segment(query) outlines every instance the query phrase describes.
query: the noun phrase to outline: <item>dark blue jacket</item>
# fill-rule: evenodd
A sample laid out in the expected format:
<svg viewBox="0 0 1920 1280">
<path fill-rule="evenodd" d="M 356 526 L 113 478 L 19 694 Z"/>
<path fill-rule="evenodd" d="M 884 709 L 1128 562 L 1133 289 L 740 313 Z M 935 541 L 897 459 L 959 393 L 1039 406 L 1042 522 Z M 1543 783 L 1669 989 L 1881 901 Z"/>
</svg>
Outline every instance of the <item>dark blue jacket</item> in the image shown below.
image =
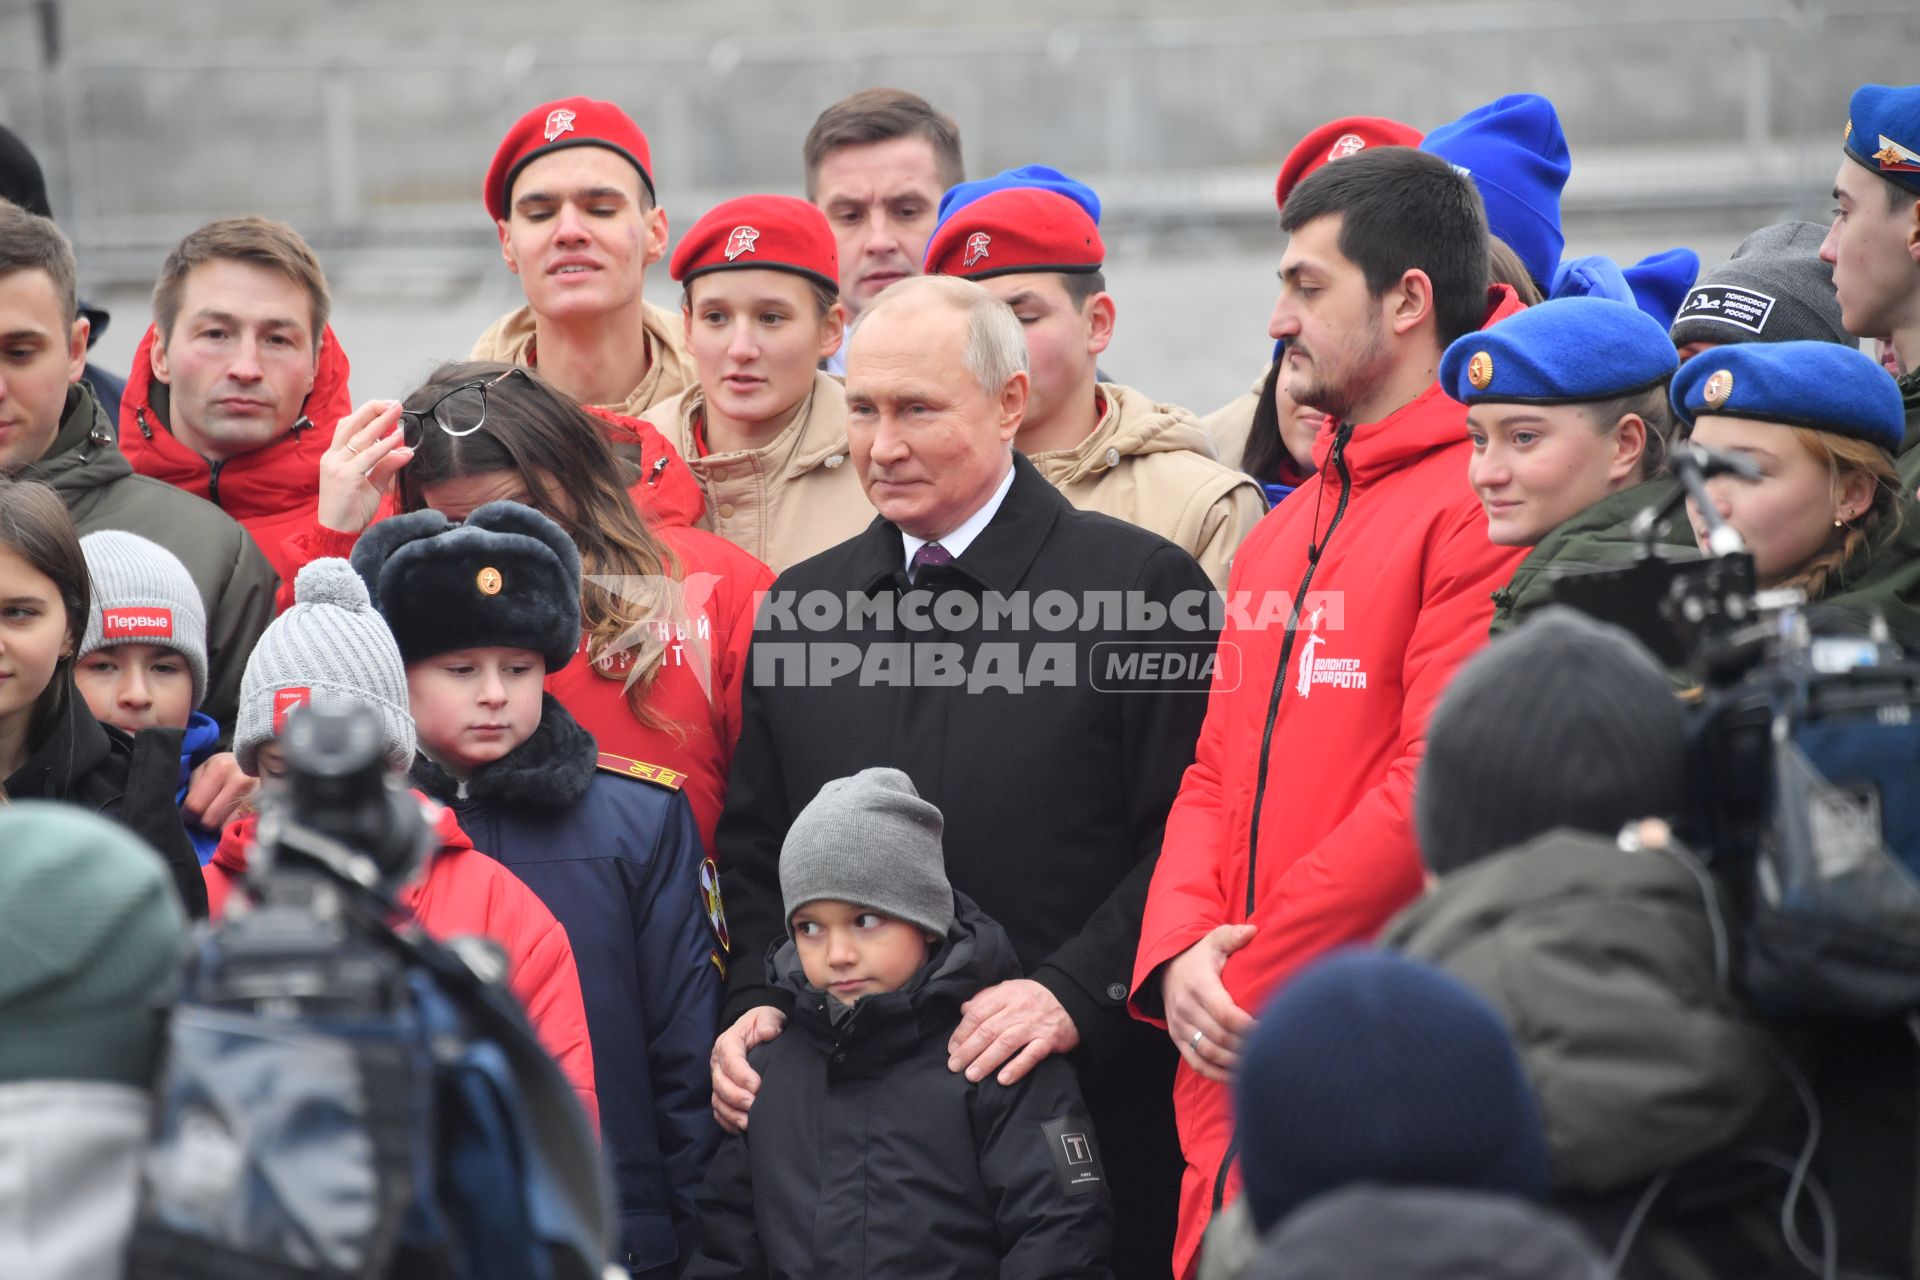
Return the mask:
<svg viewBox="0 0 1920 1280">
<path fill-rule="evenodd" d="M 179 785 L 175 797 L 176 805 L 184 802 L 190 784 L 192 772 L 221 749 L 221 732 L 217 723 L 205 712 L 192 712 L 181 742 Z M 212 860 L 219 843 L 220 831 L 195 824 L 182 813 L 182 823 L 202 867 Z"/>
<path fill-rule="evenodd" d="M 716 1034 L 725 953 L 717 895 L 709 916 L 707 886 L 718 886 L 687 801 L 675 789 L 597 769 L 597 744 L 549 694 L 538 731 L 513 751 L 459 783 L 426 757 L 415 759 L 414 785 L 453 809 L 474 845 L 509 867 L 537 894 L 567 930 L 578 968 L 600 1097 L 602 1135 L 620 1203 L 620 1259 L 636 1277 L 672 1276 L 693 1247 L 696 1193 L 719 1136 L 710 1108 L 709 1054 Z"/>
</svg>

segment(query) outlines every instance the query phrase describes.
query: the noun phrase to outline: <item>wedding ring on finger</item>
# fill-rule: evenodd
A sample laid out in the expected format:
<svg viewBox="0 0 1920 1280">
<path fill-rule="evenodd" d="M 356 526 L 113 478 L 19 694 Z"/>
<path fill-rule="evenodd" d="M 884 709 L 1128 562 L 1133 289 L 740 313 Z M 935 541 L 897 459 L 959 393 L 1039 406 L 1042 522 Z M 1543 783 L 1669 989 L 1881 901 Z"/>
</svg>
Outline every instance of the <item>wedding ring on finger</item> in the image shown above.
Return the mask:
<svg viewBox="0 0 1920 1280">
<path fill-rule="evenodd" d="M 347 442 L 344 447 L 350 455 L 357 456 L 360 451 L 357 447 L 350 442 Z"/>
<path fill-rule="evenodd" d="M 1197 1051 L 1205 1036 L 1204 1030 L 1196 1029 L 1190 1038 L 1190 1046 Z"/>
</svg>

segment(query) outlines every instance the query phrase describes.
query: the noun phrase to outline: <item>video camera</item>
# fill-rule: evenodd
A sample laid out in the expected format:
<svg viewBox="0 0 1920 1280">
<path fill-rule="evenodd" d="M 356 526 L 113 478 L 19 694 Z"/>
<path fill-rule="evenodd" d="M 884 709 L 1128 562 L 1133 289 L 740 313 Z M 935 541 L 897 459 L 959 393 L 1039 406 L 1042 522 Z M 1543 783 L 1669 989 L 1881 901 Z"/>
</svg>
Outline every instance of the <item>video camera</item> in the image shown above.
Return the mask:
<svg viewBox="0 0 1920 1280">
<path fill-rule="evenodd" d="M 290 718 L 283 738 L 290 778 L 266 804 L 245 882 L 219 923 L 202 931 L 184 972 L 155 1095 L 156 1122 L 128 1264 L 129 1280 L 251 1276 L 458 1280 L 527 1275 L 599 1280 L 611 1238 L 612 1200 L 593 1133 L 572 1088 L 538 1043 L 516 999 L 504 988 L 505 958 L 494 944 L 476 938 L 437 943 L 408 921 L 399 901 L 437 844 L 423 807 L 387 769 L 371 711 L 306 708 Z"/>
<path fill-rule="evenodd" d="M 1755 1003 L 1774 1012 L 1880 1016 L 1920 1008 L 1920 685 L 1920 667 L 1892 641 L 1885 620 L 1806 603 L 1803 593 L 1756 590 L 1753 559 L 1706 494 L 1706 477 L 1722 474 L 1758 479 L 1749 462 L 1687 442 L 1676 449 L 1672 463 L 1681 485 L 1666 502 L 1642 512 L 1633 525 L 1643 544 L 1639 559 L 1628 568 L 1565 576 L 1552 584 L 1554 599 L 1634 632 L 1669 669 L 1690 671 L 1699 686 L 1691 728 L 1691 813 L 1682 816 L 1683 833 L 1730 889 L 1744 926 L 1743 981 Z M 1689 496 L 1707 532 L 1706 558 L 1664 560 L 1654 549 L 1660 526 Z"/>
</svg>

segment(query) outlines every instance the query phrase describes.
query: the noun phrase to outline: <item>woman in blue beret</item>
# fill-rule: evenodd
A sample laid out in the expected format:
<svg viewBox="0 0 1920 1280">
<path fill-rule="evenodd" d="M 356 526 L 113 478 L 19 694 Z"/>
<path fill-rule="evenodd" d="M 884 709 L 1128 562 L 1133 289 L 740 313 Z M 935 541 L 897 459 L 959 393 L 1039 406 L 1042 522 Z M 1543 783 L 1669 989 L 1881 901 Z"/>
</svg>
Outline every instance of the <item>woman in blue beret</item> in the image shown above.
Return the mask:
<svg viewBox="0 0 1920 1280">
<path fill-rule="evenodd" d="M 1718 514 L 1744 538 L 1762 587 L 1801 589 L 1809 600 L 1883 616 L 1906 648 L 1920 648 L 1920 510 L 1901 487 L 1894 464 L 1904 431 L 1903 405 L 1897 385 L 1875 361 L 1853 348 L 1822 342 L 1800 341 L 1714 348 L 1691 359 L 1673 380 L 1673 404 L 1699 444 L 1746 457 L 1761 469 L 1758 481 L 1718 476 L 1707 483 Z M 1704 548 L 1708 536 L 1700 510 L 1688 504 L 1696 537 Z"/>
<path fill-rule="evenodd" d="M 1664 326 L 1630 304 L 1591 296 L 1547 301 L 1455 342 L 1443 356 L 1440 379 L 1450 394 L 1468 407 L 1467 430 L 1473 449 L 1467 476 L 1486 513 L 1488 538 L 1497 545 L 1533 547 L 1495 598 L 1491 631 L 1501 633 L 1551 601 L 1550 584 L 1558 574 L 1625 565 L 1639 554 L 1630 526 L 1635 514 L 1672 496 L 1674 481 L 1664 478 L 1668 444 L 1675 428 L 1666 387 L 1678 361 Z M 1692 541 L 1680 529 L 1674 541 L 1690 549 Z"/>
</svg>

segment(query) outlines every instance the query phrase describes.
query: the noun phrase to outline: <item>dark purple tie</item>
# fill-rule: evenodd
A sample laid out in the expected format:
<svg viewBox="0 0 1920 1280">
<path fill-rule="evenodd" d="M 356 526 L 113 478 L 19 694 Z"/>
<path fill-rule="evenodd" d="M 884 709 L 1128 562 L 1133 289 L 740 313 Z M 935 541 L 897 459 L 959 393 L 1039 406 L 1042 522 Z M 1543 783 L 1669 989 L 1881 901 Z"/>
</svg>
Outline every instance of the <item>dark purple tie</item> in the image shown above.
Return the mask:
<svg viewBox="0 0 1920 1280">
<path fill-rule="evenodd" d="M 910 579 L 917 580 L 920 571 L 924 568 L 950 565 L 955 557 L 937 542 L 924 544 L 912 556 Z"/>
</svg>

